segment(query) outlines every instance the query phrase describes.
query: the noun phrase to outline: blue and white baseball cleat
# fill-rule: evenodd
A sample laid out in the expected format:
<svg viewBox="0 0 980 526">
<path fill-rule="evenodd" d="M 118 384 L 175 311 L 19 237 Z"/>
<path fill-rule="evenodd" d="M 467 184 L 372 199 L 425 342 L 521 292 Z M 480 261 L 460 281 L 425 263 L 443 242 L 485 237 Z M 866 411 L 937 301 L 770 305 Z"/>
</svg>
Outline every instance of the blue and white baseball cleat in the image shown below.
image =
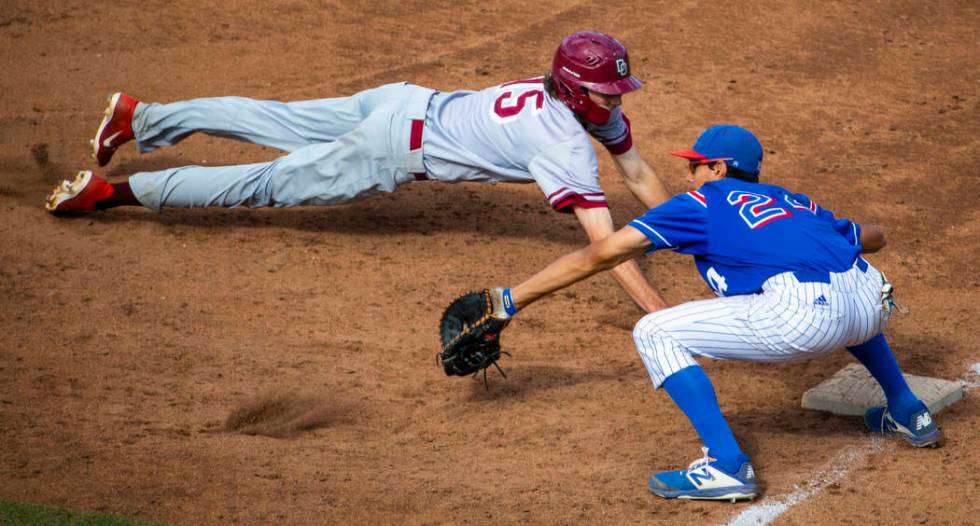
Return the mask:
<svg viewBox="0 0 980 526">
<path fill-rule="evenodd" d="M 864 417 L 866 425 L 871 431 L 902 438 L 910 444 L 916 447 L 938 447 L 942 437 L 942 433 L 931 416 L 930 412 L 925 408 L 911 415 L 908 425 L 903 425 L 894 419 L 886 407 L 874 407 L 867 410 Z"/>
<path fill-rule="evenodd" d="M 707 448 L 701 448 L 705 456 L 692 462 L 686 470 L 679 470 L 660 472 L 650 477 L 647 488 L 655 494 L 664 498 L 711 500 L 729 500 L 733 502 L 737 500 L 754 499 L 759 493 L 754 470 L 750 462 L 747 459 L 736 473 L 727 472 L 715 463 L 716 459 L 709 457 Z"/>
</svg>

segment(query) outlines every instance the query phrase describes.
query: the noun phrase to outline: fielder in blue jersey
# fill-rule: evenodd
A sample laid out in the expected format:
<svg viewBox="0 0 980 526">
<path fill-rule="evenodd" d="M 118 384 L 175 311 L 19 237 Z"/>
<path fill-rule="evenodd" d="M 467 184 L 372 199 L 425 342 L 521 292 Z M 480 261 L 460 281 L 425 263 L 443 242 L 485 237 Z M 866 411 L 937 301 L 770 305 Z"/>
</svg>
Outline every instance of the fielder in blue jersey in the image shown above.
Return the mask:
<svg viewBox="0 0 980 526">
<path fill-rule="evenodd" d="M 671 153 L 689 161 L 688 180 L 694 188 L 648 211 L 611 236 L 556 261 L 518 287 L 492 289 L 494 317 L 509 318 L 521 308 L 557 290 L 644 253 L 667 249 L 693 256 L 699 273 L 719 298 L 691 302 L 649 313 L 637 323 L 632 336 L 655 387 L 664 389 L 686 415 L 704 443 L 704 456 L 685 469 L 655 473 L 649 480 L 649 491 L 666 498 L 730 500 L 755 498 L 759 491 L 749 456 L 741 449 L 718 405 L 713 385 L 694 357 L 771 362 L 803 360 L 845 347 L 868 369 L 884 390 L 888 406 L 868 409 L 864 420 L 872 431 L 898 436 L 917 447 L 938 446 L 942 435 L 924 404 L 909 389 L 882 332 L 893 310 L 892 286 L 860 255 L 879 251 L 885 244 L 884 234 L 873 225 L 861 225 L 836 216 L 807 197 L 758 180 L 764 151 L 754 134 L 738 126 L 718 125 L 705 130 L 691 149 Z"/>
</svg>

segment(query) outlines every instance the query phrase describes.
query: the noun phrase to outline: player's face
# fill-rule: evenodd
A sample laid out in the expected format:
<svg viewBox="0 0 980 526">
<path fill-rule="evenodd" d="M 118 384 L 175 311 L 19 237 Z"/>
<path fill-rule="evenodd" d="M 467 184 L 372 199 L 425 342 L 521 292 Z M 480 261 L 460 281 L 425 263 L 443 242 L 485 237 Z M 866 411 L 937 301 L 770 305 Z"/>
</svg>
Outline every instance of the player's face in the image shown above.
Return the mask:
<svg viewBox="0 0 980 526">
<path fill-rule="evenodd" d="M 690 160 L 688 164 L 688 172 L 687 181 L 691 184 L 693 189 L 700 188 L 704 183 L 712 181 L 719 180 L 724 177 L 725 172 L 721 168 L 725 164 L 721 162 L 717 162 L 705 164 L 696 160 Z"/>
<path fill-rule="evenodd" d="M 622 104 L 622 95 L 608 95 L 589 90 L 588 91 L 588 97 L 597 105 L 608 111 L 611 111 Z"/>
</svg>

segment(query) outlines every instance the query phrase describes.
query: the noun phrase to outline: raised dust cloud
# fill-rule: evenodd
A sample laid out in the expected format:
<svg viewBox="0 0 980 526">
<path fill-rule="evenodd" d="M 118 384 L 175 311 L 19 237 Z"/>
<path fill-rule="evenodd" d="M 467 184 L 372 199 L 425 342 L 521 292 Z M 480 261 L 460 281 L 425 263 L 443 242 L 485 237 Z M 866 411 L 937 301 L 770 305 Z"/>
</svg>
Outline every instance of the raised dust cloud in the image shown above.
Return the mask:
<svg viewBox="0 0 980 526">
<path fill-rule="evenodd" d="M 328 426 L 340 420 L 340 411 L 336 404 L 323 397 L 293 393 L 273 392 L 264 394 L 245 402 L 231 413 L 226 420 L 224 429 L 248 435 L 259 435 L 277 438 L 286 438 L 295 436 L 306 431 Z"/>
</svg>

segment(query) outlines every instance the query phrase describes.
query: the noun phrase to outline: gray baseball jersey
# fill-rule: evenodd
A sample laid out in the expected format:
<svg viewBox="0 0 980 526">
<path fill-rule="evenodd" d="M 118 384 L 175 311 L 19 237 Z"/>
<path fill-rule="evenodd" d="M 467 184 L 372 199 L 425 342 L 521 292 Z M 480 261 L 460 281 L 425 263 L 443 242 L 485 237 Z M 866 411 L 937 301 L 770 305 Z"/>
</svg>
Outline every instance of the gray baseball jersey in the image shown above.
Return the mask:
<svg viewBox="0 0 980 526">
<path fill-rule="evenodd" d="M 587 207 L 605 206 L 605 197 L 598 181 L 598 166 L 595 151 L 589 140 L 590 133 L 614 154 L 626 152 L 632 145 L 629 126 L 619 107 L 614 111 L 608 123 L 600 127 L 590 125 L 587 129 L 563 103 L 546 95 L 541 77 L 507 83 L 478 91 L 462 91 L 435 94 L 428 110 L 423 147 L 425 166 L 430 178 L 447 182 L 469 181 L 537 183 L 555 210 L 570 211 L 572 205 Z"/>
</svg>

